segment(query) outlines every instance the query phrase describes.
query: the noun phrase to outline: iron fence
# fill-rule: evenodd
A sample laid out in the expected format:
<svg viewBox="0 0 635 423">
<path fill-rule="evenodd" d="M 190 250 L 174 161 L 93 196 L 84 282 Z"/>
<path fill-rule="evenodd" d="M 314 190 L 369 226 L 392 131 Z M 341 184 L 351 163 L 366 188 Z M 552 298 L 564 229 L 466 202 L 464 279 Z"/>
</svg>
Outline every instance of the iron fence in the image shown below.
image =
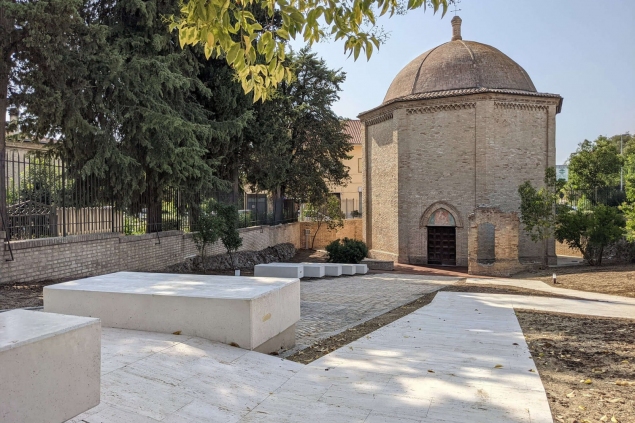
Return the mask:
<svg viewBox="0 0 635 423">
<path fill-rule="evenodd" d="M 626 193 L 618 187 L 598 187 L 593 189 L 579 190 L 562 190 L 559 195 L 561 204 L 565 204 L 573 207 L 577 209 L 589 209 L 600 204 L 615 207 L 620 206 L 626 199 Z"/>
<path fill-rule="evenodd" d="M 151 191 L 146 189 L 125 202 L 118 200 L 107 183 L 96 177 L 72 177 L 62 160 L 34 156 L 13 151 L 4 156 L 5 172 L 3 181 L 6 187 L 6 231 L 11 239 L 28 239 L 112 232 L 128 235 L 159 232 L 171 230 L 195 231 L 197 218 L 204 203 L 212 200 L 236 206 L 239 211 L 239 227 L 270 225 L 297 221 L 297 206 L 293 200 L 287 199 L 272 201 L 265 195 L 259 194 L 257 207 L 250 207 L 250 194 L 218 191 L 209 191 L 186 194 L 178 188 L 164 187 Z"/>
</svg>

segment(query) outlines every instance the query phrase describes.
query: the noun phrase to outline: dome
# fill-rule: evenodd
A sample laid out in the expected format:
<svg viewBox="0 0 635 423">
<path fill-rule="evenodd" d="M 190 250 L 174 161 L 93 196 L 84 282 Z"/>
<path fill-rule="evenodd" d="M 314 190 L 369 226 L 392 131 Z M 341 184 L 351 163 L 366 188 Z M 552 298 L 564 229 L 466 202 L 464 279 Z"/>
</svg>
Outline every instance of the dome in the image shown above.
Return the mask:
<svg viewBox="0 0 635 423">
<path fill-rule="evenodd" d="M 529 76 L 523 68 L 503 53 L 492 46 L 472 41 L 463 41 L 460 34 L 461 19 L 456 16 L 452 20 L 454 35 L 451 41 L 434 48 L 424 53 L 415 59 L 399 72 L 391 84 L 384 99 L 384 104 L 403 97 L 427 93 L 472 89 L 497 89 L 521 91 L 535 93 L 536 89 Z"/>
</svg>

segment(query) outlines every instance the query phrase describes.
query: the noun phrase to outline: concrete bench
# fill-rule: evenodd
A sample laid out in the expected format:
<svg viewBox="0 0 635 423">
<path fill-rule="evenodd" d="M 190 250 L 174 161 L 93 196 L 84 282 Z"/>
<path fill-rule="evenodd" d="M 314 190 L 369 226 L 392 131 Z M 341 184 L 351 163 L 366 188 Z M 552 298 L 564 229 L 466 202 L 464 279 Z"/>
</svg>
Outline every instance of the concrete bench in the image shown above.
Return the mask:
<svg viewBox="0 0 635 423">
<path fill-rule="evenodd" d="M 374 270 L 379 270 L 394 271 L 394 262 L 386 260 L 380 260 L 365 258 L 367 259 L 363 259 L 361 263 L 367 265 L 369 269 Z"/>
<path fill-rule="evenodd" d="M 0 422 L 54 423 L 63 422 L 98 405 L 100 401 L 100 369 L 101 327 L 98 319 L 23 310 L 14 310 L 0 313 L 0 379 L 2 386 L 0 396 Z"/>
<path fill-rule="evenodd" d="M 359 263 L 361 264 L 355 264 L 356 275 L 357 274 L 366 274 L 368 271 L 368 266 L 365 264 Z"/>
<path fill-rule="evenodd" d="M 342 267 L 342 273 L 346 275 L 365 274 L 367 273 L 368 269 L 366 265 L 362 264 L 343 264 L 337 263 L 337 265 Z"/>
<path fill-rule="evenodd" d="M 295 345 L 295 326 L 300 317 L 300 284 L 299 279 L 142 273 L 130 272 L 121 272 L 44 287 L 44 311 L 77 315 L 99 317 L 103 326 L 195 336 L 228 344 L 235 344 L 242 348 L 268 353 Z"/>
<path fill-rule="evenodd" d="M 325 269 L 320 264 L 310 263 L 284 263 L 274 262 L 276 263 L 261 264 L 254 266 L 254 275 L 257 276 L 282 277 L 290 277 L 288 275 L 302 274 L 297 278 L 308 277 L 320 278 L 325 276 Z"/>
<path fill-rule="evenodd" d="M 302 263 L 306 265 L 308 265 L 306 264 L 321 266 L 323 267 L 325 272 L 325 276 L 341 276 L 342 274 L 342 269 L 341 265 L 337 264 L 325 263 Z"/>
<path fill-rule="evenodd" d="M 290 278 L 301 278 L 305 276 L 304 271 L 304 266 L 293 263 L 270 263 L 266 264 L 259 264 L 254 267 L 254 276 L 259 277 L 267 277 Z"/>
</svg>

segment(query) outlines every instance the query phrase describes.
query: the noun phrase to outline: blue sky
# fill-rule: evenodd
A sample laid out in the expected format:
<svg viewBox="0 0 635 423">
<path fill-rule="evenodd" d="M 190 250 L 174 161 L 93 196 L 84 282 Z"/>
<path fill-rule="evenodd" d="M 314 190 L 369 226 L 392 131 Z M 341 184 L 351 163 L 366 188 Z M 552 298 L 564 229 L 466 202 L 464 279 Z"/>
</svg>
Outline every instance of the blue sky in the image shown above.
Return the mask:
<svg viewBox="0 0 635 423">
<path fill-rule="evenodd" d="M 520 64 L 530 75 L 538 91 L 559 94 L 564 97 L 563 110 L 557 117 L 557 164 L 563 163 L 583 139 L 594 139 L 599 135 L 613 135 L 628 131 L 635 133 L 635 0 L 606 0 L 601 2 L 588 0 L 462 0 L 458 14 L 463 19 L 462 30 L 463 39 L 477 41 L 494 46 Z M 342 42 L 321 42 L 312 49 L 326 60 L 330 68 L 340 68 L 348 74 L 339 100 L 335 107 L 336 113 L 346 118 L 356 118 L 357 114 L 380 104 L 393 78 L 405 65 L 425 51 L 451 39 L 450 12 L 442 19 L 429 11 L 415 10 L 406 15 L 383 19 L 379 22 L 390 34 L 390 38 L 368 62 L 360 57 L 357 62 L 343 54 Z M 304 45 L 299 40 L 292 43 L 296 49 Z"/>
</svg>

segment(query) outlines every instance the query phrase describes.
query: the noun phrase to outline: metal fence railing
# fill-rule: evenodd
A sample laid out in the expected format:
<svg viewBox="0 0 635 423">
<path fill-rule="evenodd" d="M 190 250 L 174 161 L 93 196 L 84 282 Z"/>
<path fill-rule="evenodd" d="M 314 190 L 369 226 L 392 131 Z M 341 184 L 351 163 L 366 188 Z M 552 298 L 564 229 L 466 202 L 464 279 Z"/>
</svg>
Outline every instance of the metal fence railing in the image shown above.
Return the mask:
<svg viewBox="0 0 635 423">
<path fill-rule="evenodd" d="M 164 187 L 152 190 L 148 189 L 131 196 L 124 202 L 115 195 L 106 181 L 95 177 L 73 177 L 61 160 L 19 154 L 10 151 L 3 159 L 5 163 L 5 175 L 0 181 L 6 188 L 6 231 L 11 239 L 28 239 L 111 232 L 129 235 L 159 232 L 170 230 L 195 231 L 197 218 L 204 203 L 211 200 L 235 205 L 239 211 L 239 227 L 270 225 L 297 221 L 297 206 L 293 200 L 272 201 L 265 195 L 260 195 L 257 207 L 249 207 L 249 194 L 215 191 L 188 193 L 173 187 Z"/>
<path fill-rule="evenodd" d="M 593 189 L 579 190 L 562 190 L 560 193 L 560 203 L 569 205 L 577 209 L 589 209 L 600 204 L 616 207 L 620 205 L 626 200 L 626 193 L 618 187 L 598 187 Z"/>
</svg>

